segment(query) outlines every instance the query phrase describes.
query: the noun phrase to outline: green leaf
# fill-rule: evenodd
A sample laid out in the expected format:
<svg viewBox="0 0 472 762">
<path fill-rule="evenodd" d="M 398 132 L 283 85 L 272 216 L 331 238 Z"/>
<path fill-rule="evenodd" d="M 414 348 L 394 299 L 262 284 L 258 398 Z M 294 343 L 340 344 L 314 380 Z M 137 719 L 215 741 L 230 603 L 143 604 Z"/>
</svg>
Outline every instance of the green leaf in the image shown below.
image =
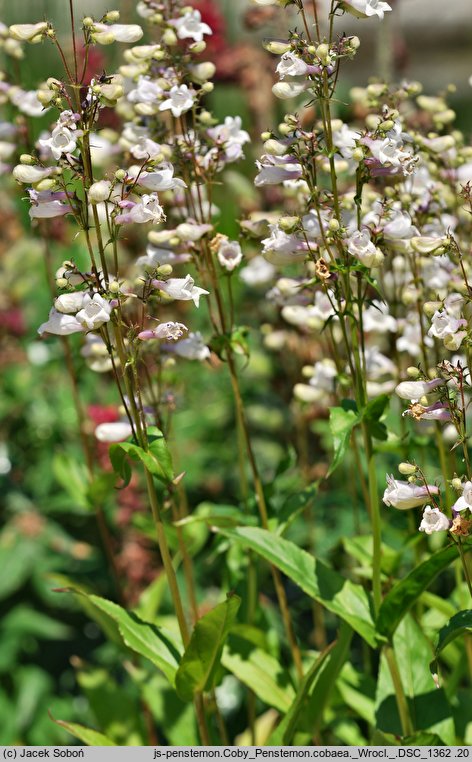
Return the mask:
<svg viewBox="0 0 472 762">
<path fill-rule="evenodd" d="M 293 543 L 264 529 L 249 527 L 240 527 L 234 530 L 219 529 L 219 532 L 230 539 L 243 543 L 245 547 L 253 550 L 279 569 L 311 597 L 345 621 L 374 648 L 377 644 L 371 610 L 371 601 L 366 591 L 306 552 Z"/>
<path fill-rule="evenodd" d="M 184 653 L 176 675 L 175 683 L 177 692 L 180 698 L 188 701 L 192 700 L 196 693 L 210 690 L 214 685 L 216 671 L 220 663 L 224 645 L 230 629 L 235 620 L 241 601 L 238 596 L 232 595 L 223 602 L 199 619 L 195 626 L 189 643 Z"/>
<path fill-rule="evenodd" d="M 431 672 L 437 672 L 437 659 L 444 648 L 455 639 L 467 632 L 472 632 L 472 609 L 461 611 L 454 615 L 440 631 L 438 637 L 438 641 L 435 650 L 434 659 L 430 665 Z"/>
<path fill-rule="evenodd" d="M 88 746 L 117 746 L 114 742 L 100 732 L 76 723 L 62 721 L 60 720 L 54 720 L 55 723 L 65 729 Z"/>
<path fill-rule="evenodd" d="M 241 682 L 253 691 L 256 696 L 267 705 L 273 707 L 284 714 L 288 711 L 295 697 L 289 674 L 280 664 L 278 660 L 254 643 L 253 639 L 245 638 L 238 627 L 238 634 L 230 634 L 228 644 L 224 649 L 222 659 L 222 665 L 234 675 Z"/>
<path fill-rule="evenodd" d="M 141 461 L 149 472 L 166 484 L 170 483 L 174 478 L 171 456 L 164 435 L 155 427 L 149 427 L 148 432 L 148 451 L 131 442 L 124 442 L 111 445 L 109 449 L 109 455 L 114 470 L 123 480 L 125 486 L 129 484 L 131 477 L 131 469 L 127 461 L 127 457 L 135 461 Z"/>
<path fill-rule="evenodd" d="M 458 556 L 458 551 L 453 544 L 433 554 L 425 561 L 418 566 L 403 579 L 394 586 L 384 599 L 379 610 L 376 624 L 377 630 L 380 636 L 390 639 L 404 616 L 439 573 L 449 566 Z"/>
<path fill-rule="evenodd" d="M 450 745 L 455 744 L 455 731 L 451 707 L 443 690 L 437 688 L 431 676 L 429 665 L 431 654 L 431 645 L 419 626 L 410 614 L 402 619 L 393 637 L 393 646 L 404 691 L 408 702 L 410 714 L 415 732 L 424 731 L 437 734 L 443 743 Z M 402 735 L 394 689 L 384 650 L 381 659 L 376 698 L 376 727 L 381 731 L 398 735 Z"/>
<path fill-rule="evenodd" d="M 347 625 L 343 625 L 339 639 L 331 644 L 320 654 L 302 680 L 296 696 L 288 712 L 282 721 L 271 735 L 266 745 L 290 745 L 298 726 L 302 714 L 306 711 L 310 696 L 316 694 L 315 712 L 310 706 L 308 713 L 312 729 L 319 727 L 329 696 L 347 655 L 352 636 L 352 630 Z M 320 685 L 324 681 L 324 686 Z"/>
<path fill-rule="evenodd" d="M 129 648 L 149 660 L 162 671 L 171 684 L 175 684 L 175 677 L 179 663 L 180 653 L 180 644 L 173 635 L 156 626 L 143 621 L 136 614 L 129 612 L 112 602 L 94 595 L 88 595 L 88 600 L 97 608 L 116 622 L 124 644 Z"/>
<path fill-rule="evenodd" d="M 384 441 L 388 439 L 388 435 L 386 427 L 380 420 L 384 413 L 389 403 L 390 399 L 389 395 L 383 394 L 368 402 L 362 413 L 362 420 L 366 422 L 370 433 L 375 438 Z"/>
<path fill-rule="evenodd" d="M 330 409 L 329 427 L 333 438 L 334 452 L 334 457 L 326 477 L 331 475 L 340 464 L 344 458 L 352 430 L 361 420 L 356 410 L 352 409 L 352 403 L 348 406 L 349 401 L 345 401 L 344 407 L 334 407 Z"/>
</svg>

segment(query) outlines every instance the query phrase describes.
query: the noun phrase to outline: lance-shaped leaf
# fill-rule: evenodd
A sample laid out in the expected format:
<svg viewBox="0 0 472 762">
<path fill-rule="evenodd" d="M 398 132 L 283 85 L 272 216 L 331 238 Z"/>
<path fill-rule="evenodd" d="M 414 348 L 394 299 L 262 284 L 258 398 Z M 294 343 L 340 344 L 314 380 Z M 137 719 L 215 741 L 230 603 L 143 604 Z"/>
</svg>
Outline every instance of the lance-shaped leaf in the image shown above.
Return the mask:
<svg viewBox="0 0 472 762">
<path fill-rule="evenodd" d="M 251 549 L 279 569 L 311 597 L 345 621 L 366 640 L 369 645 L 376 648 L 376 638 L 372 616 L 370 598 L 362 586 L 353 583 L 293 543 L 264 529 L 249 527 L 240 527 L 234 530 L 222 529 L 216 530 L 227 538 L 243 543 L 245 547 Z"/>
<path fill-rule="evenodd" d="M 378 633 L 383 637 L 390 639 L 404 616 L 415 603 L 419 597 L 427 588 L 439 573 L 449 566 L 458 556 L 457 547 L 451 545 L 433 554 L 425 561 L 419 565 L 409 574 L 394 586 L 384 599 L 380 607 L 376 624 Z"/>
<path fill-rule="evenodd" d="M 437 659 L 444 648 L 450 643 L 458 637 L 466 633 L 472 633 L 472 609 L 461 611 L 454 615 L 440 631 L 438 637 L 438 641 L 435 650 L 434 659 L 430 665 L 430 669 L 435 674 L 437 670 Z"/>
<path fill-rule="evenodd" d="M 223 648 L 230 629 L 234 623 L 241 601 L 238 596 L 232 595 L 205 615 L 196 623 L 189 643 L 184 653 L 177 673 L 175 682 L 178 695 L 184 700 L 191 701 L 196 693 L 209 690 L 213 687 L 216 672 L 220 664 Z"/>
<path fill-rule="evenodd" d="M 351 434 L 354 428 L 361 420 L 358 412 L 354 409 L 355 405 L 346 399 L 343 407 L 334 407 L 330 409 L 329 427 L 333 438 L 334 456 L 328 472 L 327 477 L 331 475 L 340 464 L 344 458 Z"/>
<path fill-rule="evenodd" d="M 127 458 L 137 461 L 141 461 L 149 472 L 166 484 L 170 483 L 174 478 L 171 456 L 164 435 L 155 427 L 149 427 L 148 432 L 148 449 L 145 450 L 133 442 L 124 442 L 111 445 L 109 449 L 110 459 L 114 470 L 122 479 L 125 486 L 129 484 L 131 477 L 131 470 Z"/>
<path fill-rule="evenodd" d="M 55 723 L 65 729 L 72 735 L 80 740 L 88 746 L 116 746 L 116 744 L 105 735 L 95 730 L 79 724 L 60 720 L 56 720 L 52 718 Z"/>
<path fill-rule="evenodd" d="M 309 719 L 312 728 L 319 727 L 323 713 L 342 666 L 347 656 L 352 635 L 352 628 L 343 624 L 339 639 L 331 644 L 320 654 L 306 674 L 301 683 L 296 696 L 288 712 L 282 721 L 271 735 L 266 745 L 290 745 L 297 729 L 299 723 L 309 708 Z M 308 705 L 311 694 L 316 695 L 314 706 Z"/>
</svg>

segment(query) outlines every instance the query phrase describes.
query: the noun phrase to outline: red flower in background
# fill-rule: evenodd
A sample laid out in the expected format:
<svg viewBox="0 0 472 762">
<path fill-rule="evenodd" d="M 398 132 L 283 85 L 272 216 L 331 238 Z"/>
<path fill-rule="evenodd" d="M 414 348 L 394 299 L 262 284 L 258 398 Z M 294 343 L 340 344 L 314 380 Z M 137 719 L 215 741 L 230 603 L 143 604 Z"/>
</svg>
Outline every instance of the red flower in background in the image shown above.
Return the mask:
<svg viewBox="0 0 472 762">
<path fill-rule="evenodd" d="M 228 49 L 228 41 L 226 35 L 226 23 L 222 12 L 216 0 L 197 0 L 197 2 L 192 3 L 193 7 L 200 11 L 203 22 L 208 24 L 214 33 L 210 36 L 205 36 L 205 40 L 207 47 L 203 55 L 207 58 L 216 57 L 221 53 Z"/>
</svg>

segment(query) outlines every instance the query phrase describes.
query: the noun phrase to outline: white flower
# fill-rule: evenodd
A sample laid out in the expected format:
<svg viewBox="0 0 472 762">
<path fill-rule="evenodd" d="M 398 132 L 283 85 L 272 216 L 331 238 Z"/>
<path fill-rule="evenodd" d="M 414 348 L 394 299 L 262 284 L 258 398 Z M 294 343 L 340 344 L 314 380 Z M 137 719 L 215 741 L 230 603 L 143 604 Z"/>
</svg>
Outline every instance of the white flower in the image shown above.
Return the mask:
<svg viewBox="0 0 472 762">
<path fill-rule="evenodd" d="M 466 481 L 463 486 L 463 494 L 458 499 L 452 507 L 453 511 L 459 512 L 468 509 L 472 511 L 472 481 Z"/>
<path fill-rule="evenodd" d="M 94 294 L 92 298 L 89 294 L 84 294 L 83 307 L 76 315 L 76 319 L 82 326 L 86 330 L 94 330 L 110 320 L 111 310 L 110 303 L 98 294 Z"/>
<path fill-rule="evenodd" d="M 144 330 L 137 335 L 140 340 L 158 339 L 170 341 L 176 341 L 181 338 L 188 329 L 185 325 L 177 322 L 167 322 L 161 324 L 154 329 L 150 330 Z"/>
<path fill-rule="evenodd" d="M 187 85 L 174 85 L 169 92 L 170 97 L 161 103 L 159 107 L 159 111 L 171 110 L 174 117 L 180 117 L 181 114 L 191 109 L 194 103 L 194 93 L 189 89 Z"/>
<path fill-rule="evenodd" d="M 444 531 L 448 531 L 450 524 L 449 520 L 437 507 L 433 508 L 430 506 L 426 506 L 423 515 L 419 530 L 419 531 L 424 532 L 429 535 L 436 532 Z"/>
<path fill-rule="evenodd" d="M 282 56 L 280 61 L 276 68 L 276 70 L 280 77 L 280 79 L 284 79 L 285 76 L 296 76 L 305 75 L 308 70 L 308 65 L 301 59 L 292 52 L 287 52 Z"/>
<path fill-rule="evenodd" d="M 271 264 L 278 265 L 285 265 L 304 260 L 306 256 L 307 247 L 305 242 L 301 241 L 295 234 L 288 234 L 283 231 L 276 225 L 270 225 L 270 237 L 262 240 L 263 250 L 263 255 Z"/>
<path fill-rule="evenodd" d="M 94 183 L 90 186 L 88 194 L 89 201 L 93 204 L 101 203 L 109 199 L 111 193 L 112 187 L 111 182 L 107 180 L 102 180 Z"/>
<path fill-rule="evenodd" d="M 68 203 L 64 203 L 67 199 L 65 192 L 39 191 L 28 189 L 28 192 L 32 206 L 29 211 L 29 215 L 31 219 L 48 219 L 64 215 L 72 211 L 71 207 Z"/>
<path fill-rule="evenodd" d="M 89 333 L 85 335 L 85 342 L 79 353 L 86 359 L 87 367 L 94 372 L 104 373 L 112 370 L 113 364 L 108 352 L 106 345 L 102 338 L 96 334 Z"/>
<path fill-rule="evenodd" d="M 423 396 L 428 394 L 435 390 L 439 386 L 445 384 L 444 380 L 440 378 L 437 378 L 430 381 L 408 381 L 402 382 L 396 387 L 395 392 L 400 398 L 414 401 L 419 399 Z"/>
<path fill-rule="evenodd" d="M 42 324 L 38 329 L 38 333 L 41 335 L 46 333 L 64 336 L 84 331 L 83 327 L 74 316 L 60 313 L 53 307 L 50 312 L 48 321 Z"/>
<path fill-rule="evenodd" d="M 356 142 L 360 137 L 360 132 L 351 129 L 344 123 L 341 128 L 338 130 L 333 131 L 333 142 L 336 147 L 344 158 L 351 158 L 354 150 L 356 147 Z"/>
<path fill-rule="evenodd" d="M 174 166 L 169 162 L 164 162 L 151 172 L 142 172 L 139 177 L 138 184 L 152 191 L 160 191 L 160 192 L 180 187 L 186 188 L 187 187 L 184 181 L 174 177 Z"/>
<path fill-rule="evenodd" d="M 48 177 L 55 172 L 55 168 L 49 167 L 45 168 L 37 166 L 33 166 L 20 164 L 13 169 L 13 177 L 19 182 L 25 184 L 35 184 Z"/>
<path fill-rule="evenodd" d="M 189 360 L 194 360 L 203 361 L 210 357 L 210 349 L 205 344 L 202 335 L 198 332 L 188 334 L 188 338 L 181 340 L 171 347 L 173 352 L 179 356 Z M 168 351 L 170 347 L 167 347 Z"/>
<path fill-rule="evenodd" d="M 74 292 L 63 294 L 56 298 L 54 305 L 56 310 L 61 313 L 68 314 L 76 313 L 82 308 L 84 300 L 85 294 L 82 290 L 77 292 Z"/>
<path fill-rule="evenodd" d="M 334 361 L 327 358 L 316 363 L 313 367 L 313 373 L 310 378 L 309 385 L 327 392 L 334 392 L 338 373 Z"/>
<path fill-rule="evenodd" d="M 8 94 L 11 101 L 18 109 L 27 115 L 33 117 L 39 117 L 46 113 L 47 110 L 39 100 L 35 90 L 29 91 L 25 91 L 20 88 L 11 88 Z"/>
<path fill-rule="evenodd" d="M 222 267 L 227 270 L 230 271 L 234 270 L 241 262 L 243 256 L 240 244 L 235 241 L 225 241 L 219 248 L 217 254 L 218 260 Z"/>
<path fill-rule="evenodd" d="M 139 25 L 129 24 L 112 24 L 94 23 L 92 30 L 93 39 L 96 43 L 103 44 L 110 44 L 114 42 L 134 43 L 141 39 L 143 35 L 143 30 Z"/>
<path fill-rule="evenodd" d="M 348 239 L 347 244 L 348 251 L 367 267 L 371 267 L 381 261 L 383 256 L 379 249 L 375 246 L 371 240 L 369 231 L 365 229 L 361 231 L 357 231 Z"/>
<path fill-rule="evenodd" d="M 248 265 L 241 269 L 239 273 L 240 278 L 249 286 L 255 286 L 264 285 L 270 282 L 274 278 L 276 271 L 273 265 L 268 262 L 261 256 L 255 256 L 248 264 Z"/>
<path fill-rule="evenodd" d="M 47 22 L 39 22 L 35 24 L 16 24 L 9 27 L 8 31 L 10 36 L 19 41 L 27 41 L 25 42 L 38 41 L 34 38 L 40 38 L 47 30 L 48 26 Z"/>
<path fill-rule="evenodd" d="M 457 319 L 445 310 L 441 311 L 436 311 L 432 318 L 432 324 L 428 332 L 428 336 L 444 339 L 449 336 L 456 334 L 459 329 L 467 325 L 467 321 L 461 319 Z"/>
<path fill-rule="evenodd" d="M 95 429 L 95 436 L 99 441 L 104 442 L 112 443 L 124 441 L 130 437 L 132 433 L 132 429 L 130 423 L 126 421 L 118 421 L 114 422 L 111 422 L 99 424 Z"/>
<path fill-rule="evenodd" d="M 137 83 L 137 87 L 128 93 L 127 98 L 131 103 L 148 103 L 153 104 L 159 99 L 163 92 L 161 87 L 147 76 L 140 76 Z"/>
<path fill-rule="evenodd" d="M 392 10 L 391 6 L 382 0 L 343 0 L 342 4 L 344 9 L 357 16 L 362 17 L 368 17 L 376 15 L 379 19 L 383 20 L 384 16 L 384 13 Z"/>
<path fill-rule="evenodd" d="M 431 495 L 440 493 L 438 487 L 431 485 L 424 485 L 420 486 L 412 484 L 408 482 L 396 480 L 391 476 L 387 475 L 387 488 L 384 493 L 383 497 L 383 501 L 386 505 L 394 507 L 400 510 L 404 510 L 424 505 L 429 500 Z"/>
<path fill-rule="evenodd" d="M 144 136 L 139 139 L 139 141 L 130 147 L 130 154 L 139 160 L 145 159 L 152 160 L 161 154 L 161 145 L 157 143 L 148 137 Z"/>
<path fill-rule="evenodd" d="M 363 311 L 363 328 L 366 333 L 375 332 L 383 333 L 388 332 L 396 332 L 397 328 L 397 322 L 395 318 L 389 314 L 387 304 L 378 300 L 373 300 L 370 306 Z"/>
<path fill-rule="evenodd" d="M 178 19 L 171 21 L 172 25 L 176 28 L 179 39 L 186 39 L 190 38 L 197 42 L 201 42 L 205 34 L 212 35 L 212 30 L 207 24 L 201 21 L 201 13 L 197 10 L 191 10 Z"/>
<path fill-rule="evenodd" d="M 272 90 L 273 94 L 278 98 L 282 100 L 289 100 L 297 97 L 309 87 L 309 82 L 304 81 L 304 82 L 287 81 L 283 82 L 281 81 L 273 85 Z"/>
<path fill-rule="evenodd" d="M 128 210 L 116 217 L 116 222 L 120 224 L 135 223 L 144 224 L 150 222 L 158 223 L 165 218 L 163 208 L 160 206 L 157 194 L 144 194 L 141 198 L 139 202 L 135 203 L 131 202 L 125 202 L 124 208 Z"/>
<path fill-rule="evenodd" d="M 39 141 L 40 145 L 50 149 L 53 156 L 56 161 L 59 160 L 62 155 L 71 153 L 75 150 L 77 145 L 76 140 L 76 136 L 72 130 L 65 126 L 58 124 L 53 130 L 50 138 L 45 140 L 41 139 Z"/>
<path fill-rule="evenodd" d="M 292 179 L 299 179 L 302 174 L 302 166 L 290 157 L 279 157 L 271 155 L 263 155 L 260 162 L 256 161 L 256 165 L 259 171 L 254 182 L 257 187 L 268 185 L 277 184 Z"/>
<path fill-rule="evenodd" d="M 200 296 L 203 295 L 210 294 L 206 290 L 196 286 L 193 278 L 189 274 L 184 278 L 171 278 L 166 281 L 153 281 L 153 284 L 172 298 L 176 300 L 192 300 L 197 307 L 199 307 Z"/>
</svg>

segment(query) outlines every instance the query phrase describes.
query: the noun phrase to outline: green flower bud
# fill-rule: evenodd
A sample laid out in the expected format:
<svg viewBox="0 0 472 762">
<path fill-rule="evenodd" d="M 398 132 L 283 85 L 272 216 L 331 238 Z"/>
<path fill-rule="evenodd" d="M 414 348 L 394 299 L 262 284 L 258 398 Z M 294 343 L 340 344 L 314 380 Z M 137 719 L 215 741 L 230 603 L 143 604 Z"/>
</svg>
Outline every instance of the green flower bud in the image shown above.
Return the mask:
<svg viewBox="0 0 472 762">
<path fill-rule="evenodd" d="M 414 465 L 406 462 L 403 462 L 399 464 L 398 469 L 401 474 L 410 476 L 416 473 L 417 469 L 418 468 Z"/>
</svg>

